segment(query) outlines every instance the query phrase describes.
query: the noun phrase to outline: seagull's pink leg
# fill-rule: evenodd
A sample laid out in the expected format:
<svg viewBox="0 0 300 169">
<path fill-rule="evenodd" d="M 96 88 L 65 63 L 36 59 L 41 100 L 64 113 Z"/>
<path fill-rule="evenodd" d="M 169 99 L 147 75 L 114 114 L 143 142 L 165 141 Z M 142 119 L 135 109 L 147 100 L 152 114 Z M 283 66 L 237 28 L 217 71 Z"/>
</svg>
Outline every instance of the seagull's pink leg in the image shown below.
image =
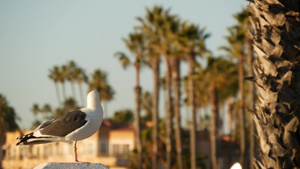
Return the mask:
<svg viewBox="0 0 300 169">
<path fill-rule="evenodd" d="M 80 162 L 77 157 L 77 146 L 76 148 L 77 141 L 74 142 L 74 147 L 72 148 L 74 148 L 75 162 L 80 163 L 90 163 L 88 162 Z"/>
<path fill-rule="evenodd" d="M 75 162 L 79 162 L 77 156 L 77 149 L 76 145 L 77 141 L 75 141 L 74 145 L 73 149 L 74 147 L 75 160 Z"/>
</svg>

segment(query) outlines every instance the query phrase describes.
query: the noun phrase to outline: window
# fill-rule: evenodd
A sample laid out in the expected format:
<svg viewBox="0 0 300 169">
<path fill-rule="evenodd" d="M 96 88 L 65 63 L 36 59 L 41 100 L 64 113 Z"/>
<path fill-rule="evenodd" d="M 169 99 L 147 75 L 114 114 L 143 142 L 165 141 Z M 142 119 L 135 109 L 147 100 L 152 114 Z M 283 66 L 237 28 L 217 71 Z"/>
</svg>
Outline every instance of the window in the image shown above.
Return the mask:
<svg viewBox="0 0 300 169">
<path fill-rule="evenodd" d="M 38 146 L 36 149 L 36 157 L 39 158 L 40 154 L 40 148 Z"/>
<path fill-rule="evenodd" d="M 121 154 L 125 155 L 128 155 L 129 153 L 129 144 L 124 144 L 123 147 L 123 153 Z"/>
<path fill-rule="evenodd" d="M 44 145 L 44 158 L 47 158 L 47 145 Z"/>
<path fill-rule="evenodd" d="M 102 155 L 106 155 L 107 153 L 107 144 L 105 142 L 101 142 L 100 147 L 100 154 Z"/>
<path fill-rule="evenodd" d="M 50 143 L 48 146 L 48 156 L 52 156 L 52 145 Z"/>
<path fill-rule="evenodd" d="M 59 148 L 59 144 L 56 144 L 56 156 L 59 156 L 60 155 Z"/>
<path fill-rule="evenodd" d="M 117 144 L 113 144 L 113 148 L 112 152 L 113 150 L 113 155 L 116 156 L 120 155 L 119 154 L 119 150 L 120 148 L 118 147 L 121 147 Z"/>
<path fill-rule="evenodd" d="M 88 154 L 91 156 L 93 156 L 94 152 L 94 145 L 93 147 L 94 144 L 93 143 L 89 143 L 88 147 L 89 146 L 88 150 L 89 148 Z"/>
<path fill-rule="evenodd" d="M 73 147 L 71 142 L 69 145 L 69 154 L 72 155 L 73 153 Z"/>
</svg>

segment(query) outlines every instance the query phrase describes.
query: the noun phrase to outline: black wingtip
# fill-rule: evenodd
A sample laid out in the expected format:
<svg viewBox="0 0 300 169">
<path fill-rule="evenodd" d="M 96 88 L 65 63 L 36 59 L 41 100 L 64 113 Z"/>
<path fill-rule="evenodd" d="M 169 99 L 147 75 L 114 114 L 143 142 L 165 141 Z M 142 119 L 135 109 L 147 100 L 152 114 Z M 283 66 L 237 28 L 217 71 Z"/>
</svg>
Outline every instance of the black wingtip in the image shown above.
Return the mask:
<svg viewBox="0 0 300 169">
<path fill-rule="evenodd" d="M 23 142 L 23 140 L 19 141 L 17 144 L 16 142 L 16 146 L 25 144 Z"/>
</svg>

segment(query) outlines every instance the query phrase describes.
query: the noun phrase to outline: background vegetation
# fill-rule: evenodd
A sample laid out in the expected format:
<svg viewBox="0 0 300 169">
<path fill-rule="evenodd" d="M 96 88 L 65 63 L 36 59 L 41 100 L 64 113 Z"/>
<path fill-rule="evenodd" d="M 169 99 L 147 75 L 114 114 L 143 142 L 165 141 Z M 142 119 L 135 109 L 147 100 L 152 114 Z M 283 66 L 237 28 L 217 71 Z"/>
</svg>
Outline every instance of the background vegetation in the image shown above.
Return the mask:
<svg viewBox="0 0 300 169">
<path fill-rule="evenodd" d="M 210 36 L 210 31 L 205 29 L 205 25 L 198 25 L 181 18 L 162 6 L 146 7 L 146 15 L 137 17 L 139 24 L 133 28 L 131 33 L 122 39 L 129 51 L 120 51 L 116 50 L 115 57 L 125 69 L 131 65 L 135 71 L 135 84 L 134 88 L 135 100 L 135 110 L 126 109 L 117 111 L 110 120 L 125 124 L 134 124 L 136 136 L 136 150 L 131 154 L 138 161 L 134 161 L 130 164 L 130 168 L 150 168 L 157 169 L 160 163 L 167 169 L 176 168 L 182 169 L 187 168 L 206 168 L 201 159 L 210 158 L 213 168 L 218 168 L 220 164 L 220 156 L 217 150 L 217 143 L 224 131 L 221 124 L 227 124 L 227 129 L 230 141 L 240 143 L 240 162 L 244 168 L 253 168 L 252 163 L 249 162 L 255 155 L 254 129 L 252 121 L 249 117 L 246 107 L 251 111 L 255 111 L 254 106 L 255 92 L 252 85 L 244 81 L 245 76 L 253 76 L 251 66 L 253 58 L 252 42 L 248 37 L 249 19 L 245 8 L 233 16 L 237 23 L 228 28 L 229 35 L 225 38 L 228 43 L 220 46 L 220 50 L 225 50 L 226 56 L 216 56 L 207 48 L 206 41 Z M 108 113 L 106 103 L 113 100 L 115 92 L 107 80 L 108 73 L 99 68 L 90 73 L 86 73 L 84 69 L 72 60 L 62 65 L 55 65 L 50 68 L 48 76 L 55 86 L 58 106 L 55 108 L 48 104 L 40 105 L 34 102 L 31 109 L 36 118 L 31 127 L 34 128 L 43 121 L 56 117 L 64 113 L 84 106 L 85 93 L 92 90 L 96 90 L 100 92 L 101 101 L 104 106 L 104 113 Z M 17 125 L 18 118 L 12 107 L 9 106 L 4 96 L 0 95 L 1 100 L 0 109 L 0 135 L 4 135 L 8 131 L 19 129 Z M 206 129 L 210 130 L 211 148 L 211 156 L 196 153 L 196 129 Z M 148 67 L 153 73 L 153 92 L 144 91 L 140 83 L 141 70 Z M 145 130 L 141 130 L 141 125 L 150 120 L 154 126 Z M 183 123 L 182 113 L 189 113 L 189 118 L 186 126 L 182 126 Z M 220 116 L 220 109 L 226 109 L 227 113 L 226 122 Z M 66 88 L 71 88 L 72 97 L 67 97 Z M 84 91 L 82 87 L 84 83 L 88 85 L 88 91 Z M 159 108 L 161 103 L 165 104 L 165 111 Z M 183 73 L 183 65 L 189 70 Z M 165 118 L 159 118 L 163 114 Z"/>
</svg>

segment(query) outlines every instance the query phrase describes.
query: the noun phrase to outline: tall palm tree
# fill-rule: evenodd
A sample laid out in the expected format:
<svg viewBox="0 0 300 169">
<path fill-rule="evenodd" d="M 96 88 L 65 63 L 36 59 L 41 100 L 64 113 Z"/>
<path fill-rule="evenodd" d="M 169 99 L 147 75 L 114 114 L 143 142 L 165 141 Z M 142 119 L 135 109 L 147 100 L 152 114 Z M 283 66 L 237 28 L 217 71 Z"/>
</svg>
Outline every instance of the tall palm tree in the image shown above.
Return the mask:
<svg viewBox="0 0 300 169">
<path fill-rule="evenodd" d="M 166 67 L 165 86 L 166 86 L 167 100 L 166 107 L 167 105 L 166 112 L 166 145 L 167 153 L 166 151 L 167 167 L 165 168 L 172 168 L 172 156 L 171 158 L 172 150 L 172 144 L 173 146 L 172 139 L 172 117 L 173 111 L 172 106 L 171 87 L 171 59 L 169 55 L 167 53 L 169 52 L 165 51 L 164 51 L 163 55 L 165 60 Z"/>
<path fill-rule="evenodd" d="M 32 112 L 35 116 L 40 113 L 41 110 L 40 109 L 38 104 L 33 104 L 33 106 L 31 110 Z"/>
<path fill-rule="evenodd" d="M 147 121 L 151 120 L 152 114 L 152 109 L 153 111 L 152 106 L 153 108 L 152 98 L 153 96 L 151 92 L 147 91 L 146 91 L 142 93 L 141 102 L 141 107 L 144 111 L 145 113 L 144 118 L 144 122 Z"/>
<path fill-rule="evenodd" d="M 189 64 L 188 81 L 189 81 L 188 90 L 188 99 L 190 104 L 191 118 L 190 135 L 191 163 L 191 167 L 192 169 L 196 169 L 196 134 L 196 111 L 195 88 L 195 83 L 194 78 L 195 68 L 197 65 L 196 60 L 196 56 L 202 56 L 208 53 L 209 53 L 206 48 L 205 45 L 205 41 L 209 36 L 209 34 L 205 33 L 205 29 L 201 28 L 200 30 L 199 26 L 185 22 L 185 23 L 182 24 L 180 38 L 179 36 L 179 41 L 181 44 L 182 50 L 186 52 L 185 57 Z"/>
<path fill-rule="evenodd" d="M 239 114 L 238 112 L 240 131 L 240 163 L 243 167 L 244 169 L 245 165 L 246 147 L 245 122 L 245 112 L 244 81 L 244 67 L 245 47 L 245 32 L 242 26 L 240 25 L 235 25 L 235 26 L 228 28 L 230 35 L 225 37 L 228 42 L 230 46 L 228 47 L 221 47 L 221 49 L 223 49 L 228 52 L 231 56 L 235 57 L 238 61 L 237 62 L 239 70 L 239 99 L 240 97 L 239 106 Z"/>
<path fill-rule="evenodd" d="M 140 122 L 141 99 L 141 92 L 142 90 L 140 84 L 140 69 L 143 63 L 143 60 L 145 53 L 146 46 L 143 34 L 137 31 L 133 33 L 130 33 L 128 39 L 123 39 L 129 51 L 134 54 L 134 61 L 133 63 L 135 70 L 136 75 L 135 76 L 136 85 L 134 89 L 135 93 L 135 105 L 134 118 L 135 132 L 136 146 L 138 154 L 138 159 L 137 168 L 142 168 L 142 148 Z M 125 64 L 122 66 L 128 66 L 129 60 L 124 53 L 120 52 L 117 52 L 116 55 L 119 56 L 119 60 Z"/>
<path fill-rule="evenodd" d="M 252 42 L 248 34 L 250 29 L 251 32 L 249 17 L 249 13 L 246 9 L 242 9 L 242 11 L 234 15 L 234 18 L 238 21 L 237 25 L 240 29 L 241 32 L 245 35 L 244 37 L 244 41 L 245 47 L 247 51 L 246 59 L 248 67 L 248 76 L 251 77 L 253 76 L 253 71 L 252 67 L 254 66 L 252 65 L 253 59 L 253 53 Z M 255 146 L 254 135 L 254 126 L 253 121 L 254 120 L 250 119 L 249 124 L 249 129 L 250 133 L 249 138 L 250 143 L 249 144 L 249 159 L 253 159 L 254 157 Z M 248 88 L 249 92 L 249 110 L 250 108 L 253 112 L 255 108 L 255 93 L 254 84 L 250 83 Z M 250 168 L 253 169 L 254 167 L 251 162 L 250 164 Z"/>
<path fill-rule="evenodd" d="M 172 105 L 171 86 L 171 56 L 168 54 L 170 49 L 167 48 L 168 44 L 164 44 L 165 51 L 164 49 L 163 54 L 166 66 L 165 87 L 166 85 L 167 100 L 166 107 L 167 105 L 166 112 L 166 154 L 167 164 L 166 168 L 168 169 L 172 168 L 172 149 L 173 145 L 172 138 L 172 117 L 173 112 Z"/>
<path fill-rule="evenodd" d="M 299 85 L 300 80 L 299 71 L 300 66 L 299 37 L 298 35 L 300 30 L 299 23 L 299 1 L 295 0 L 286 1 L 280 0 L 277 1 L 273 0 L 258 0 L 251 2 L 248 8 L 251 14 L 250 20 L 254 30 L 252 37 L 254 44 L 254 50 L 257 54 L 257 58 L 254 63 L 254 73 L 255 75 L 253 79 L 259 92 L 259 101 L 256 106 L 256 111 L 252 114 L 256 127 L 258 135 L 260 151 L 259 159 L 254 160 L 254 164 L 256 168 L 300 168 L 300 160 L 299 156 L 300 150 L 300 139 L 299 135 L 300 131 L 299 122 L 300 113 L 299 109 L 300 105 L 300 97 Z"/>
<path fill-rule="evenodd" d="M 44 114 L 44 118 L 47 120 L 51 120 L 53 118 L 52 109 L 50 105 L 49 104 L 45 104 L 41 110 L 40 111 Z"/>
<path fill-rule="evenodd" d="M 146 57 L 147 61 L 152 69 L 153 73 L 153 81 L 154 85 L 152 102 L 152 123 L 153 121 L 152 138 L 153 142 L 152 147 L 152 169 L 157 169 L 158 167 L 158 126 L 159 108 L 158 110 L 159 104 L 159 94 L 160 82 L 159 78 L 160 74 L 160 61 L 161 63 L 160 55 L 160 51 L 158 47 L 156 46 L 159 44 L 160 40 L 159 34 L 160 28 L 162 23 L 160 22 L 163 9 L 162 7 L 154 6 L 152 10 L 148 8 L 146 8 L 147 13 L 146 14 L 145 19 L 139 17 L 137 18 L 140 22 L 142 25 L 140 28 L 146 37 L 147 42 L 147 46 L 149 53 Z"/>
<path fill-rule="evenodd" d="M 67 112 L 73 111 L 77 109 L 78 108 L 77 103 L 75 99 L 71 97 L 67 98 L 64 102 L 64 111 Z"/>
<path fill-rule="evenodd" d="M 93 72 L 91 80 L 89 83 L 89 91 L 94 90 L 98 91 L 100 95 L 101 101 L 103 101 L 104 107 L 104 114 L 107 115 L 107 102 L 111 101 L 113 99 L 114 93 L 115 93 L 113 89 L 109 84 L 107 78 L 107 74 L 106 72 L 101 70 L 102 69 L 97 69 Z"/>
<path fill-rule="evenodd" d="M 59 80 L 57 80 L 61 83 L 62 87 L 63 99 L 65 100 L 67 99 L 66 94 L 65 85 L 65 81 L 67 77 L 67 73 L 68 69 L 67 66 L 64 65 L 60 67 L 60 69 Z"/>
<path fill-rule="evenodd" d="M 80 97 L 81 101 L 81 105 L 84 105 L 84 99 L 83 92 L 82 83 L 88 83 L 88 77 L 85 72 L 82 68 L 78 67 L 75 72 L 76 72 L 77 81 L 79 89 Z"/>
<path fill-rule="evenodd" d="M 49 73 L 48 77 L 54 82 L 56 91 L 56 95 L 58 103 L 59 106 L 61 102 L 60 99 L 59 93 L 59 89 L 58 85 L 60 77 L 60 70 L 58 66 L 54 66 L 53 69 L 50 69 L 50 73 Z"/>
<path fill-rule="evenodd" d="M 79 74 L 76 73 L 77 65 L 74 61 L 73 62 L 72 60 L 68 62 L 66 66 L 67 67 L 66 78 L 66 79 L 70 82 L 73 96 L 74 99 L 76 99 L 76 94 L 74 86 L 75 80 L 76 82 Z"/>
<path fill-rule="evenodd" d="M 204 81 L 209 88 L 209 92 L 211 112 L 211 125 L 210 129 L 211 149 L 211 158 L 212 168 L 220 168 L 219 154 L 217 151 L 217 142 L 219 134 L 219 120 L 220 122 L 219 115 L 219 105 L 220 99 L 226 100 L 226 98 L 233 93 L 229 92 L 231 87 L 235 83 L 237 83 L 237 69 L 233 63 L 220 57 L 216 58 L 208 57 L 207 63 L 207 67 L 204 71 L 202 76 L 204 76 Z M 223 90 L 228 88 L 229 90 Z"/>
<path fill-rule="evenodd" d="M 0 169 L 2 169 L 2 163 L 3 157 L 2 148 L 6 140 L 6 132 L 11 131 L 19 130 L 19 127 L 17 123 L 17 120 L 19 120 L 19 118 L 13 108 L 14 107 L 11 107 L 5 97 L 1 93 L 0 96 L 0 153 Z"/>
</svg>

